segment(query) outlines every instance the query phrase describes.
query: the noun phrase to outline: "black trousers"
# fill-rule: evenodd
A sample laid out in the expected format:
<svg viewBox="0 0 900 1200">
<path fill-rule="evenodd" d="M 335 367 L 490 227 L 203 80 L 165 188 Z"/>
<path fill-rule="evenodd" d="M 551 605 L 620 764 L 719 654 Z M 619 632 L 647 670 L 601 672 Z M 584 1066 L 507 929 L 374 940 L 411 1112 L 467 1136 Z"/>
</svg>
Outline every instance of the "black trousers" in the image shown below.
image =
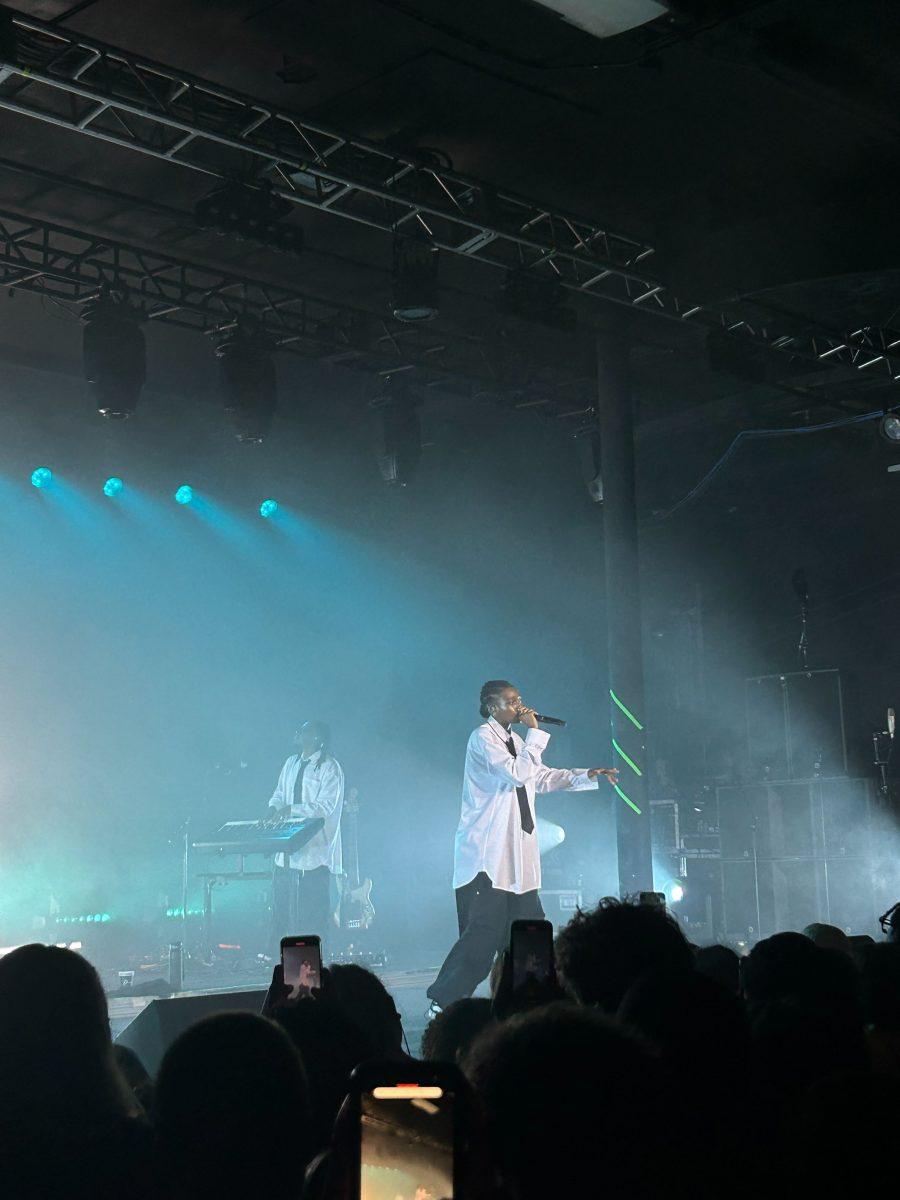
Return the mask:
<svg viewBox="0 0 900 1200">
<path fill-rule="evenodd" d="M 275 866 L 273 875 L 272 920 L 270 941 L 273 954 L 277 954 L 281 937 L 315 933 L 322 939 L 323 949 L 333 926 L 330 898 L 331 874 L 326 865 L 305 871 Z"/>
<path fill-rule="evenodd" d="M 496 954 L 508 945 L 512 921 L 520 919 L 544 919 L 544 914 L 537 889 L 520 895 L 494 888 L 489 877 L 481 872 L 472 882 L 456 890 L 459 938 L 448 955 L 436 979 L 426 993 L 443 1009 L 457 999 L 470 996 L 481 981 L 489 974 Z"/>
</svg>

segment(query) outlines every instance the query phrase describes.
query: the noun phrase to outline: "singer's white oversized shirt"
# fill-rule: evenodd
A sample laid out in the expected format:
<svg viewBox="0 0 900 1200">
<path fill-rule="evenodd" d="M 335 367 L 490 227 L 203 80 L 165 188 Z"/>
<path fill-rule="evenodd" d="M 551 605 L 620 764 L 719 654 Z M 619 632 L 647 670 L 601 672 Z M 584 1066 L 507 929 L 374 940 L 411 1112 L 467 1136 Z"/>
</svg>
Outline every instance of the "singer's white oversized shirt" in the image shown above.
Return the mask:
<svg viewBox="0 0 900 1200">
<path fill-rule="evenodd" d="M 597 790 L 597 781 L 589 778 L 586 769 L 558 769 L 545 766 L 540 760 L 551 735 L 540 729 L 529 729 L 524 739 L 491 718 L 472 732 L 467 745 L 461 816 L 455 841 L 454 888 L 462 887 L 482 872 L 486 873 L 496 889 L 521 894 L 537 889 L 541 886 L 541 869 L 536 827 L 535 794 L 567 790 Z M 525 786 L 535 831 L 527 835 L 522 829 L 516 786 Z M 511 735 L 516 749 L 516 758 L 511 755 L 506 744 Z"/>
<path fill-rule="evenodd" d="M 290 868 L 302 870 L 311 870 L 324 865 L 333 874 L 342 874 L 341 816 L 344 794 L 344 777 L 339 763 L 329 756 L 322 760 L 321 751 L 311 755 L 303 776 L 300 803 L 293 803 L 295 785 L 301 762 L 301 755 L 292 755 L 286 761 L 282 769 L 268 807 L 279 810 L 289 807 L 291 816 L 297 818 L 325 818 L 324 827 L 297 853 L 290 855 Z M 278 866 L 284 866 L 284 854 L 277 854 L 275 861 Z"/>
</svg>

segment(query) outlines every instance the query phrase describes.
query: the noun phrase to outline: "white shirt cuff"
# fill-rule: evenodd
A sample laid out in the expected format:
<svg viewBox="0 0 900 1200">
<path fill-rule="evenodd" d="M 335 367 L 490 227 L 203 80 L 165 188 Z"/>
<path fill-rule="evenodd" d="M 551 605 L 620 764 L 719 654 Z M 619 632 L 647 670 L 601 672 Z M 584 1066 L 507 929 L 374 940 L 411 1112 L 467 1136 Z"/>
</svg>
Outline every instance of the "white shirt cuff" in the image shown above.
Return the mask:
<svg viewBox="0 0 900 1200">
<path fill-rule="evenodd" d="M 591 780 L 588 776 L 588 768 L 571 768 L 570 772 L 572 780 L 569 790 L 575 791 L 594 790 L 598 790 L 599 786 L 599 777 Z"/>
<path fill-rule="evenodd" d="M 524 739 L 526 745 L 536 747 L 539 751 L 543 751 L 550 739 L 550 734 L 543 730 L 531 728 L 528 730 Z"/>
</svg>

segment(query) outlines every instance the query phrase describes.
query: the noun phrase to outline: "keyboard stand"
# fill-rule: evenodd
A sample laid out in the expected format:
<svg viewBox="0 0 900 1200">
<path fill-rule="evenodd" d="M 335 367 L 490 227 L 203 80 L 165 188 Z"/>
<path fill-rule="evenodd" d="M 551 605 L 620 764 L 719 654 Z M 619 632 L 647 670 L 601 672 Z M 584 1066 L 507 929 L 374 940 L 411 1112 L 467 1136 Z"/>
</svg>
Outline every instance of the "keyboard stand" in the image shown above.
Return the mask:
<svg viewBox="0 0 900 1200">
<path fill-rule="evenodd" d="M 272 880 L 272 871 L 245 871 L 244 866 L 244 855 L 239 855 L 239 869 L 235 871 L 223 871 L 198 874 L 198 878 L 203 880 L 202 944 L 205 961 L 211 961 L 213 957 L 212 921 L 213 917 L 213 889 L 219 885 L 225 885 L 233 881 L 251 881 Z"/>
</svg>

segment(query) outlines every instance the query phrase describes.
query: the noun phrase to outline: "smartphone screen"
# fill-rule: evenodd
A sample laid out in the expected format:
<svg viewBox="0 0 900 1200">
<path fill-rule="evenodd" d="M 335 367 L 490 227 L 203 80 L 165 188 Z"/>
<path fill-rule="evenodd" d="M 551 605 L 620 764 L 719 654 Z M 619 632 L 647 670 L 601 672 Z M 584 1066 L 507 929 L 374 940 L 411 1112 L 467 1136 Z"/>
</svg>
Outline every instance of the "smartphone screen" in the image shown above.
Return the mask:
<svg viewBox="0 0 900 1200">
<path fill-rule="evenodd" d="M 453 1200 L 455 1096 L 448 1088 L 436 1085 L 396 1083 L 373 1087 L 361 1093 L 360 1171 L 360 1200 Z"/>
<path fill-rule="evenodd" d="M 528 981 L 546 985 L 554 980 L 553 929 L 549 921 L 515 921 L 512 926 L 510 948 L 512 964 L 512 985 L 514 990 L 520 988 Z"/>
<path fill-rule="evenodd" d="M 281 945 L 282 964 L 284 983 L 291 988 L 290 998 L 294 999 L 321 987 L 321 958 L 320 939 L 315 935 L 282 939 Z"/>
</svg>

